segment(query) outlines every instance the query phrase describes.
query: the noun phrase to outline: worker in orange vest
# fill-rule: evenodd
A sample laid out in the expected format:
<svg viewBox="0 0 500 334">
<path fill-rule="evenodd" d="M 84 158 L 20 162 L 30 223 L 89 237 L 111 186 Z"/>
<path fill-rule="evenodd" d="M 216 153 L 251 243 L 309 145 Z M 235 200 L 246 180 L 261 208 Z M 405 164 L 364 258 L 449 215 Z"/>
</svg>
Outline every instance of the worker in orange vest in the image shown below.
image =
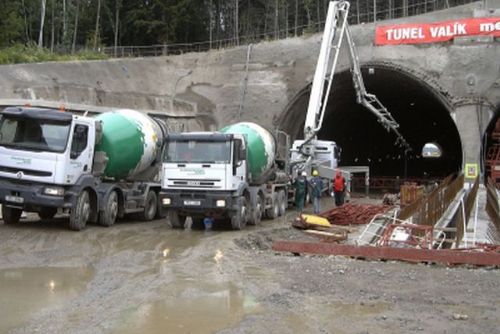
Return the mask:
<svg viewBox="0 0 500 334">
<path fill-rule="evenodd" d="M 336 169 L 336 174 L 334 180 L 334 188 L 335 202 L 336 206 L 340 206 L 344 204 L 344 199 L 345 191 L 346 181 L 342 174 L 340 170 Z"/>
</svg>

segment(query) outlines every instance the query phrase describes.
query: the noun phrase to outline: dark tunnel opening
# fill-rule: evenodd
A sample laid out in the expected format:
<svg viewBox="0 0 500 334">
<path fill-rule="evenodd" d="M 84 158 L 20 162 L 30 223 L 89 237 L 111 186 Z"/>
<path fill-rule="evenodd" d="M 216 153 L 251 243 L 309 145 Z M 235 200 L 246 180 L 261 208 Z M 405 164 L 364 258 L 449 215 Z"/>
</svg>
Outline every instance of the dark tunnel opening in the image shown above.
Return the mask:
<svg viewBox="0 0 500 334">
<path fill-rule="evenodd" d="M 485 183 L 490 178 L 500 187 L 500 106 L 496 111 L 487 128 L 486 129 L 485 136 L 483 141 L 484 145 L 483 151 L 484 159 Z"/>
<path fill-rule="evenodd" d="M 323 125 L 318 135 L 318 139 L 335 141 L 342 149 L 341 166 L 369 166 L 371 177 L 395 176 L 401 178 L 416 179 L 429 178 L 438 180 L 462 169 L 462 146 L 458 131 L 447 106 L 429 86 L 416 78 L 400 71 L 382 66 L 371 66 L 370 75 L 367 68 L 363 68 L 363 74 L 367 91 L 376 95 L 400 125 L 400 131 L 413 149 L 405 158 L 404 151 L 395 144 L 396 136 L 386 131 L 377 121 L 376 117 L 367 109 L 357 103 L 350 72 L 345 71 L 336 75 L 333 82 Z M 294 139 L 303 137 L 303 128 L 310 93 L 307 89 L 290 106 L 282 123 L 284 130 L 289 132 Z M 422 147 L 429 142 L 435 143 L 443 150 L 440 158 L 422 158 Z"/>
</svg>

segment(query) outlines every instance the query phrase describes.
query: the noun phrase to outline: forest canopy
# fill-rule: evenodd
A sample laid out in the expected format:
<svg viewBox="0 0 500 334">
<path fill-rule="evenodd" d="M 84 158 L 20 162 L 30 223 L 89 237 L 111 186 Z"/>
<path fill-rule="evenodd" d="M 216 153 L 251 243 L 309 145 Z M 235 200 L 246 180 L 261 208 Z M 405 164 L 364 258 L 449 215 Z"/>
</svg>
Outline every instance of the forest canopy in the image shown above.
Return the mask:
<svg viewBox="0 0 500 334">
<path fill-rule="evenodd" d="M 329 0 L 0 0 L 0 49 L 10 48 L 12 54 L 20 50 L 28 51 L 22 47 L 45 49 L 44 53 L 75 54 L 82 50 L 98 53 L 108 48 L 116 51 L 119 46 L 144 46 L 182 44 L 205 42 L 212 48 L 213 44 L 235 45 L 267 39 L 283 38 L 320 31 L 326 15 Z M 462 0 L 351 0 L 350 22 L 355 23 L 370 22 L 398 17 L 418 14 L 472 1 Z"/>
</svg>

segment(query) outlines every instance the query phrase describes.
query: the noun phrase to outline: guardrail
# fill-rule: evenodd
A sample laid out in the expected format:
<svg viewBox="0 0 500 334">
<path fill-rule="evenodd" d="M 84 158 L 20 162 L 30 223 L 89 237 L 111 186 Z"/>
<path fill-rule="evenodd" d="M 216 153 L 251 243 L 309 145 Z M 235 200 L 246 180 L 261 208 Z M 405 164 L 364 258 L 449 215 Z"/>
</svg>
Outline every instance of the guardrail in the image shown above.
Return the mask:
<svg viewBox="0 0 500 334">
<path fill-rule="evenodd" d="M 405 220 L 411 217 L 413 224 L 424 225 L 434 225 L 443 215 L 455 198 L 458 192 L 463 189 L 464 181 L 464 175 L 462 174 L 455 178 L 453 176 L 449 176 L 434 190 L 431 193 L 420 198 L 412 204 L 402 209 L 397 218 L 401 220 Z"/>
</svg>

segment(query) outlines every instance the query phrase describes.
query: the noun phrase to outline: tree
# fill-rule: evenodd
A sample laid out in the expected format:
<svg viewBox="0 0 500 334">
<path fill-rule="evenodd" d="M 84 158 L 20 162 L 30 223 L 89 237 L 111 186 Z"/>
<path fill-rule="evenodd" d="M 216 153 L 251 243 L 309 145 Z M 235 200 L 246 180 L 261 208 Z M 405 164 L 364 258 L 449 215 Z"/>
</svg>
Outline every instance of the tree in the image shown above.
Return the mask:
<svg viewBox="0 0 500 334">
<path fill-rule="evenodd" d="M 97 7 L 96 22 L 94 35 L 93 42 L 94 42 L 93 49 L 95 50 L 97 49 L 97 45 L 99 38 L 99 30 L 100 16 L 101 4 L 101 0 L 97 0 Z"/>
<path fill-rule="evenodd" d="M 43 40 L 44 24 L 45 20 L 46 4 L 46 0 L 41 0 L 41 9 L 40 28 L 38 42 L 38 47 L 41 48 L 43 47 Z"/>
<path fill-rule="evenodd" d="M 75 53 L 76 49 L 76 43 L 78 28 L 79 15 L 80 5 L 80 0 L 76 0 L 76 9 L 74 25 L 73 33 L 72 48 L 71 47 L 72 53 Z"/>
<path fill-rule="evenodd" d="M 17 41 L 22 37 L 23 33 L 23 18 L 19 15 L 20 9 L 18 4 L 8 1 L 4 0 L 0 1 L 2 17 L 0 21 L 0 46 L 7 46 Z"/>
</svg>

